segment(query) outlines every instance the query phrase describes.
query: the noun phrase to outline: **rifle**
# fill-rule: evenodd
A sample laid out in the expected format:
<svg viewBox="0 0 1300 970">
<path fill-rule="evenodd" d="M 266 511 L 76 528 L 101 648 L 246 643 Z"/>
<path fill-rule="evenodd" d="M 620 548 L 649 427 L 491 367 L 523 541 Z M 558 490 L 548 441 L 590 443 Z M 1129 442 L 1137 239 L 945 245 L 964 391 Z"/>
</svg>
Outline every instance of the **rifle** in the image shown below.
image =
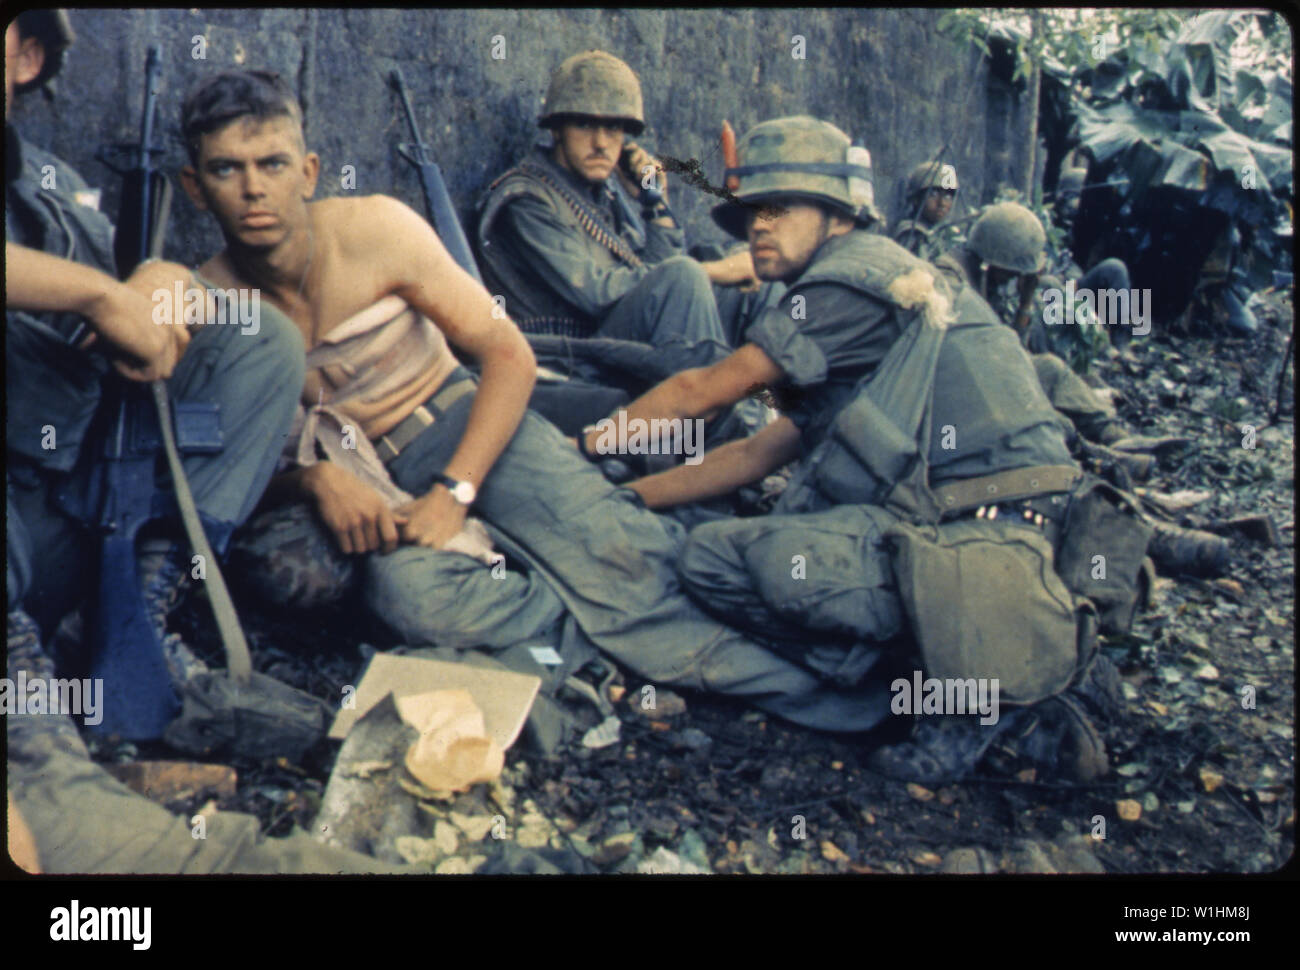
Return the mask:
<svg viewBox="0 0 1300 970">
<path fill-rule="evenodd" d="M 140 140 L 129 144 L 101 147 L 95 158 L 124 178 L 114 250 L 119 275 L 125 279 L 142 261 L 160 254 L 172 197 L 172 185 L 157 165 L 156 159 L 164 153 L 165 147 L 153 144 L 161 75 L 161 46 L 153 43 L 148 49 L 145 68 L 145 88 Z M 125 156 L 128 161 L 122 168 L 113 161 Z"/>
<path fill-rule="evenodd" d="M 229 669 L 237 684 L 247 684 L 252 670 L 247 647 L 184 475 L 178 447 L 192 453 L 220 451 L 221 444 L 216 404 L 177 403 L 175 424 L 165 381 L 154 380 L 148 389 L 118 377 L 106 383 L 104 413 L 112 419 L 94 470 L 87 503 L 103 533 L 97 599 L 93 610 L 91 674 L 104 683 L 104 711 L 97 731 L 136 740 L 159 738 L 181 710 L 165 660 L 159 632 L 153 628 L 138 577 L 135 541 L 141 527 L 167 510 L 169 504 L 156 491 L 154 473 L 158 450 L 164 450 L 174 482 L 176 503 L 192 544 L 208 565 L 208 589 L 227 652 Z M 151 44 L 146 56 L 144 105 L 139 144 L 102 148 L 96 157 L 125 178 L 114 252 L 120 275 L 125 278 L 143 261 L 161 256 L 172 186 L 155 162 L 166 148 L 153 144 L 161 75 L 161 47 Z M 120 169 L 108 159 L 128 153 L 131 165 Z"/>
<path fill-rule="evenodd" d="M 434 162 L 427 146 L 420 137 L 420 132 L 400 68 L 394 67 L 389 78 L 390 84 L 399 95 L 413 140 L 408 143 L 399 143 L 398 150 L 402 157 L 416 168 L 420 178 L 428 217 L 430 222 L 454 260 L 478 282 L 482 282 L 470 245 L 461 225 L 438 165 Z"/>
</svg>

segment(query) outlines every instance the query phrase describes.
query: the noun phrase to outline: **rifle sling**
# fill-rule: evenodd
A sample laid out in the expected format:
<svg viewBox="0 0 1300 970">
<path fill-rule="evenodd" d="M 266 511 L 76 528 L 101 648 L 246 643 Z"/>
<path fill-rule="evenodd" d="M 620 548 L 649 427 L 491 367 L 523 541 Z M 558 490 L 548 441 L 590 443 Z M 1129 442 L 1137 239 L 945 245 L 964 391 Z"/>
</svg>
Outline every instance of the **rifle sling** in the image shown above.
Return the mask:
<svg viewBox="0 0 1300 970">
<path fill-rule="evenodd" d="M 175 487 L 177 501 L 186 532 L 196 553 L 205 560 L 207 588 L 227 659 L 227 669 L 237 686 L 250 684 L 252 667 L 248 646 L 215 555 L 205 533 L 181 462 L 174 435 L 167 389 L 164 381 L 156 380 L 150 384 L 159 419 L 164 448 Z"/>
</svg>

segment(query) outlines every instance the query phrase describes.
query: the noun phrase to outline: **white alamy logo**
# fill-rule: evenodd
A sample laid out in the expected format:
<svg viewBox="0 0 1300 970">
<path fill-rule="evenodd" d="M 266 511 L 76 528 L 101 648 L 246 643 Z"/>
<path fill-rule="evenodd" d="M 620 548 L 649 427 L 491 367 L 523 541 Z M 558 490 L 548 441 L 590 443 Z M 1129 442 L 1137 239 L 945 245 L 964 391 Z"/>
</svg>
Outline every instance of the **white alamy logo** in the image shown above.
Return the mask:
<svg viewBox="0 0 1300 970">
<path fill-rule="evenodd" d="M 148 950 L 151 944 L 151 907 L 81 907 L 77 899 L 73 899 L 68 907 L 57 907 L 51 910 L 50 938 L 55 941 L 131 941 L 135 950 Z"/>
<path fill-rule="evenodd" d="M 178 279 L 172 289 L 158 288 L 152 295 L 153 305 L 152 320 L 156 325 L 185 324 L 239 325 L 243 335 L 256 335 L 260 329 L 260 289 L 184 287 Z"/>
<path fill-rule="evenodd" d="M 594 430 L 600 432 L 593 449 L 600 455 L 626 454 L 641 455 L 685 455 L 685 465 L 699 465 L 703 459 L 704 443 L 704 419 L 628 418 L 626 410 L 620 409 L 617 414 L 617 421 L 608 417 L 596 423 Z"/>
<path fill-rule="evenodd" d="M 86 726 L 96 726 L 102 722 L 103 679 L 50 679 L 38 677 L 29 678 L 25 669 L 19 669 L 15 679 L 0 678 L 0 715 L 53 714 L 84 715 Z"/>
<path fill-rule="evenodd" d="M 1046 325 L 1081 325 L 1133 326 L 1132 335 L 1143 336 L 1150 332 L 1152 299 L 1150 289 L 1076 289 L 1073 281 L 1068 281 L 1063 290 L 1055 287 L 1046 288 L 1043 293 L 1043 320 Z"/>
<path fill-rule="evenodd" d="M 898 678 L 891 683 L 890 689 L 894 694 L 890 710 L 897 715 L 929 715 L 980 714 L 980 724 L 993 724 L 999 720 L 999 679 L 969 678 L 924 678 L 921 670 L 914 670 L 912 679 Z"/>
</svg>

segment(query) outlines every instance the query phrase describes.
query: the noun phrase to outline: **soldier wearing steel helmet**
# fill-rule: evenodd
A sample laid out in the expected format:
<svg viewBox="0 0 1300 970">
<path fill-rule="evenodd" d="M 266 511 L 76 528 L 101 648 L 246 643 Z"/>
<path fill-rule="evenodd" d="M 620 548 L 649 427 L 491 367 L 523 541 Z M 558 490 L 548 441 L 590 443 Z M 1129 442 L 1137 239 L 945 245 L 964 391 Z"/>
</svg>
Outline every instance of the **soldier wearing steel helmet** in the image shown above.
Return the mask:
<svg viewBox="0 0 1300 970">
<path fill-rule="evenodd" d="M 1042 321 L 1042 288 L 1046 285 L 1061 285 L 1058 278 L 1039 275 L 1047 266 L 1045 229 L 1033 211 L 1015 202 L 1003 202 L 988 207 L 975 222 L 968 241 L 937 260 L 936 265 L 952 281 L 968 282 L 979 291 L 1005 322 L 1022 335 L 1042 385 L 1053 404 L 1084 438 L 1106 445 L 1130 436 L 1132 432 L 1118 419 L 1114 406 L 1100 399 L 1058 354 L 1046 352 L 1049 345 Z M 1118 278 L 1108 260 L 1077 280 L 1078 287 L 1127 284 L 1127 273 Z M 1144 457 L 1123 462 L 1132 474 L 1142 477 L 1150 471 L 1150 460 Z"/>
<path fill-rule="evenodd" d="M 923 162 L 912 169 L 906 180 L 904 218 L 899 221 L 892 232 L 892 238 L 911 253 L 929 261 L 938 257 L 946 248 L 935 232 L 951 213 L 959 187 L 956 170 L 951 164 L 936 161 Z"/>
<path fill-rule="evenodd" d="M 770 388 L 782 405 L 783 417 L 753 437 L 714 449 L 696 466 L 685 465 L 629 483 L 650 508 L 664 509 L 724 494 L 796 461 L 791 483 L 770 515 L 707 522 L 692 529 L 677 568 L 684 586 L 705 608 L 835 686 L 855 688 L 863 697 L 858 719 L 880 729 L 890 720 L 889 684 L 906 654 L 910 623 L 885 539 L 907 504 L 923 514 L 921 493 L 983 495 L 1013 474 L 1028 474 L 1025 489 L 1003 507 L 956 505 L 957 517 L 1004 539 L 1029 534 L 1062 515 L 1066 481 L 1078 478 L 1058 421 L 1016 339 L 969 286 L 950 287 L 933 268 L 877 232 L 869 155 L 829 122 L 800 116 L 762 122 L 740 140 L 735 199 L 714 208 L 714 219 L 730 234 L 748 239 L 757 275 L 786 282 L 788 293 L 750 328 L 746 343 L 719 364 L 674 375 L 629 406 L 627 420 L 688 418 L 708 414 L 760 388 Z M 1039 753 L 1067 774 L 1090 778 L 1105 770 L 1104 747 L 1086 712 L 1073 699 L 1042 699 L 1067 687 L 1064 673 L 1034 704 L 990 727 L 962 717 L 928 718 L 912 740 L 881 748 L 873 764 L 893 776 L 938 783 L 967 775 L 1000 732 L 1012 724 L 1047 742 Z M 1051 648 L 1075 657 L 1075 618 L 1056 604 L 1062 632 Z M 1045 599 L 1027 581 L 1004 614 L 1016 615 Z M 917 439 L 925 425 L 954 431 L 949 441 Z M 963 611 L 959 593 L 944 608 Z"/>
<path fill-rule="evenodd" d="M 482 202 L 477 234 L 482 266 L 490 291 L 506 296 L 506 310 L 525 332 L 621 338 L 659 346 L 671 370 L 712 363 L 730 349 L 727 329 L 741 326 L 736 317 L 747 312 L 735 290 L 758 287 L 747 251 L 701 263 L 686 255 L 684 234 L 670 208 L 666 172 L 632 139 L 646 128 L 639 78 L 626 63 L 606 52 L 593 50 L 570 56 L 554 71 L 538 125 L 553 132 L 553 145 L 540 145 L 523 162 L 497 178 Z M 719 312 L 719 298 L 710 284 L 731 290 L 726 324 Z"/>
</svg>

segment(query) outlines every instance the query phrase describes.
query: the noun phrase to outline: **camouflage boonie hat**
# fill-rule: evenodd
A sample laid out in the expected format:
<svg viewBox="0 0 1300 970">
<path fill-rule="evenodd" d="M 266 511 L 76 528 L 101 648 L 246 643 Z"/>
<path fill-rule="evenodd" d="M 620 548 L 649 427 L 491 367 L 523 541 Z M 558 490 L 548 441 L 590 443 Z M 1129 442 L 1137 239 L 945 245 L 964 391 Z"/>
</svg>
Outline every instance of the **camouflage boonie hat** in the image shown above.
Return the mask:
<svg viewBox="0 0 1300 970">
<path fill-rule="evenodd" d="M 641 134 L 645 126 L 641 87 L 637 76 L 625 62 L 603 51 L 591 50 L 567 58 L 552 75 L 538 123 L 542 127 L 552 127 L 565 116 L 585 116 L 620 120 L 631 135 Z"/>
<path fill-rule="evenodd" d="M 984 262 L 990 265 L 1019 273 L 1040 272 L 1045 262 L 1046 233 L 1039 219 L 1025 206 L 1012 202 L 1004 202 L 989 207 L 974 224 L 967 245 Z"/>
<path fill-rule="evenodd" d="M 739 177 L 740 185 L 733 195 L 742 202 L 729 201 L 714 207 L 711 213 L 716 223 L 730 234 L 740 239 L 747 235 L 747 214 L 758 206 L 742 204 L 793 196 L 829 204 L 865 225 L 882 219 L 875 207 L 870 156 L 865 148 L 852 145 L 849 136 L 832 124 L 807 116 L 793 116 L 763 122 L 750 129 L 737 145 L 738 167 L 726 169 L 724 178 Z"/>
<path fill-rule="evenodd" d="M 937 188 L 956 191 L 959 187 L 956 171 L 954 165 L 932 161 L 925 161 L 913 168 L 907 178 L 907 196 L 910 198 L 928 189 Z"/>
<path fill-rule="evenodd" d="M 38 88 L 54 78 L 62 67 L 65 50 L 75 41 L 76 36 L 71 26 L 66 10 L 60 8 L 28 10 L 19 14 L 16 21 L 22 39 L 33 37 L 39 40 L 44 50 L 44 62 L 38 75 L 31 81 L 15 86 L 15 93 L 24 93 Z"/>
</svg>

